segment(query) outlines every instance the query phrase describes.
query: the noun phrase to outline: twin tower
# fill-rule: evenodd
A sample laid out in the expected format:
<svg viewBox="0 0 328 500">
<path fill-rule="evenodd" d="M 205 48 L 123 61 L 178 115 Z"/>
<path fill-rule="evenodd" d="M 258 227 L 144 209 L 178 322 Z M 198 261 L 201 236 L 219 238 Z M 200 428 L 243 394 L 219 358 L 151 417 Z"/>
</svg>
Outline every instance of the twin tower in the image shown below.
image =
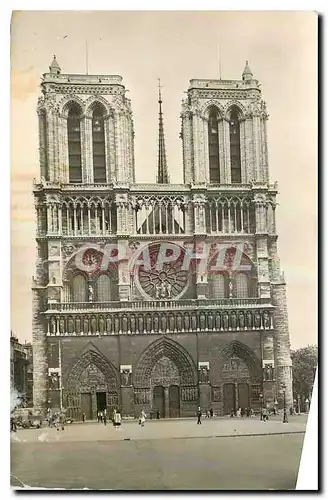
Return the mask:
<svg viewBox="0 0 328 500">
<path fill-rule="evenodd" d="M 186 99 L 182 103 L 183 184 L 170 184 L 166 160 L 161 92 L 159 96 L 159 125 L 157 183 L 138 184 L 135 178 L 134 135 L 131 105 L 120 76 L 63 74 L 55 57 L 41 84 L 42 94 L 38 102 L 40 166 L 40 181 L 35 183 L 34 194 L 37 217 L 37 256 L 33 295 L 34 405 L 42 410 L 49 406 L 64 408 L 75 419 L 83 413 L 93 419 L 99 409 L 120 407 L 124 415 L 137 415 L 140 410 L 159 411 L 164 417 L 194 415 L 198 404 L 223 415 L 238 407 L 282 406 L 284 399 L 292 405 L 292 380 L 285 283 L 278 256 L 275 213 L 277 185 L 269 182 L 267 139 L 267 112 L 260 88 L 247 63 L 240 80 L 191 80 Z M 104 259 L 109 244 L 127 249 L 116 259 Z M 150 266 L 135 265 L 138 253 L 149 256 Z M 164 243 L 165 248 L 164 267 L 156 266 Z M 206 265 L 196 273 L 202 251 L 206 256 Z M 194 265 L 185 269 L 186 255 L 191 251 Z M 221 260 L 217 258 L 223 247 L 226 252 Z M 212 265 L 220 260 L 221 269 Z"/>
</svg>

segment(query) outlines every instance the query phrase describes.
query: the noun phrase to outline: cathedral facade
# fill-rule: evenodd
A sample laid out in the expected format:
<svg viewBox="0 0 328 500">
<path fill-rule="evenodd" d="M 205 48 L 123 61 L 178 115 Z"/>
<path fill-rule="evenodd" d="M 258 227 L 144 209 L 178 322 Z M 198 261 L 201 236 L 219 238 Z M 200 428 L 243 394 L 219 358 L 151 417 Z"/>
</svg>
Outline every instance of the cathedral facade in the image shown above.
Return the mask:
<svg viewBox="0 0 328 500">
<path fill-rule="evenodd" d="M 44 411 L 48 407 L 65 409 L 70 417 L 94 419 L 98 410 L 120 408 L 123 416 L 137 416 L 143 408 L 147 414 L 160 412 L 161 417 L 194 416 L 198 406 L 223 415 L 238 408 L 282 407 L 284 398 L 288 406 L 292 406 L 292 376 L 286 298 L 286 284 L 279 263 L 275 217 L 277 186 L 269 181 L 267 142 L 267 112 L 258 83 L 247 64 L 240 80 L 191 80 L 181 111 L 184 183 L 170 184 L 166 163 L 161 96 L 159 92 L 159 132 L 157 184 L 138 184 L 135 179 L 133 122 L 131 105 L 120 76 L 63 74 L 55 57 L 48 72 L 43 75 L 38 105 L 40 165 L 40 180 L 33 185 L 37 222 L 37 250 L 36 273 L 33 279 L 33 316 L 34 406 Z"/>
</svg>

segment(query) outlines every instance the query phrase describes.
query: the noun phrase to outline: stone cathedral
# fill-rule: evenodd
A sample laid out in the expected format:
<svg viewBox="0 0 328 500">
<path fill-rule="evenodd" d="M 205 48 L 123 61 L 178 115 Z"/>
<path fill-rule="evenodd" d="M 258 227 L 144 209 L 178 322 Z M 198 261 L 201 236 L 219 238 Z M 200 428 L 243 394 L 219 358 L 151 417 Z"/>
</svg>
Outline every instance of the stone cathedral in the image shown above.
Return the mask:
<svg viewBox="0 0 328 500">
<path fill-rule="evenodd" d="M 98 410 L 120 408 L 123 417 L 137 416 L 143 408 L 148 415 L 159 412 L 162 418 L 194 416 L 198 407 L 223 415 L 239 408 L 283 407 L 284 396 L 288 407 L 292 405 L 292 374 L 286 298 L 286 286 L 277 251 L 276 206 L 277 184 L 269 181 L 267 138 L 267 109 L 261 95 L 260 85 L 247 63 L 240 79 L 230 80 L 192 79 L 181 108 L 181 134 L 183 157 L 183 184 L 170 183 L 166 161 L 161 91 L 159 87 L 159 134 L 156 184 L 139 184 L 135 176 L 133 111 L 120 75 L 63 74 L 55 56 L 48 73 L 43 74 L 37 109 L 39 124 L 40 177 L 33 189 L 37 222 L 37 254 L 33 290 L 34 407 L 42 410 L 62 408 L 72 419 L 95 418 Z"/>
</svg>

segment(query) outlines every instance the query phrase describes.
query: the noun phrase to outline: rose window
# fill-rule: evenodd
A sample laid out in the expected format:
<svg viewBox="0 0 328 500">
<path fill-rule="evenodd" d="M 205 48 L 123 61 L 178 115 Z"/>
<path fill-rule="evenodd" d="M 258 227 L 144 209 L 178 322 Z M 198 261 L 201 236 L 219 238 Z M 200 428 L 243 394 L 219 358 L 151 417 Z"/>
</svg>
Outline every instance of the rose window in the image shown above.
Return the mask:
<svg viewBox="0 0 328 500">
<path fill-rule="evenodd" d="M 175 247 L 180 251 L 180 256 L 169 262 L 161 263 L 159 257 L 160 244 L 155 244 L 148 247 L 149 255 L 149 265 L 143 265 L 137 266 L 135 276 L 136 284 L 141 294 L 148 299 L 168 300 L 180 298 L 185 292 L 188 286 L 190 274 L 187 269 L 183 269 L 184 253 L 180 247 Z M 166 258 L 173 254 L 173 250 L 167 249 L 165 254 Z"/>
</svg>

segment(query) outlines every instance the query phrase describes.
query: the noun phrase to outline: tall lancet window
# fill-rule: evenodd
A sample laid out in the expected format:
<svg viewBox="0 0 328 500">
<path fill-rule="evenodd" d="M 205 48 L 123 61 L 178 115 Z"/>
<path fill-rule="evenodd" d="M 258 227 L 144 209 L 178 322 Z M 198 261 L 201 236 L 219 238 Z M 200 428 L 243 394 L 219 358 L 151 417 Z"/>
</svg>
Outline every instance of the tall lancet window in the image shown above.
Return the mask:
<svg viewBox="0 0 328 500">
<path fill-rule="evenodd" d="M 81 142 L 80 119 L 80 111 L 77 105 L 73 105 L 70 109 L 67 120 L 68 138 L 69 167 L 69 183 L 82 183 L 82 173 L 81 150 Z"/>
<path fill-rule="evenodd" d="M 241 165 L 240 142 L 240 127 L 238 115 L 235 109 L 232 109 L 230 116 L 230 148 L 231 170 L 231 181 L 233 184 L 237 183 L 241 183 Z"/>
<path fill-rule="evenodd" d="M 92 123 L 92 130 L 93 152 L 93 161 L 94 183 L 106 183 L 106 169 L 105 146 L 104 121 L 102 111 L 100 107 L 96 106 L 93 112 Z"/>
<path fill-rule="evenodd" d="M 219 151 L 218 124 L 218 115 L 216 109 L 211 109 L 209 114 L 208 129 L 209 156 L 209 175 L 211 183 L 220 183 L 220 174 Z"/>
</svg>

